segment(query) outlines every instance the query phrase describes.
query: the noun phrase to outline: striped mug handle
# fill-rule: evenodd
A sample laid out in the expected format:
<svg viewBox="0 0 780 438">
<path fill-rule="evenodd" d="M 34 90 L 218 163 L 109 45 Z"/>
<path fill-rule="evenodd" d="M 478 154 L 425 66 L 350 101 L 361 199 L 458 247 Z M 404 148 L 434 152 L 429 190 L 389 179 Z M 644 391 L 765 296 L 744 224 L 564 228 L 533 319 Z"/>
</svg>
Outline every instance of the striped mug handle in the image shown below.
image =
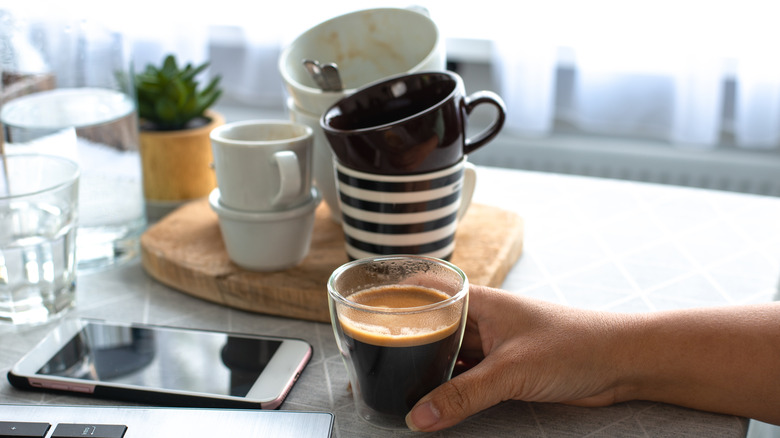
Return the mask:
<svg viewBox="0 0 780 438">
<path fill-rule="evenodd" d="M 464 165 L 464 170 L 461 193 L 461 201 L 458 212 L 458 221 L 460 221 L 470 206 L 476 183 L 476 168 L 472 163 L 466 162 Z"/>
</svg>

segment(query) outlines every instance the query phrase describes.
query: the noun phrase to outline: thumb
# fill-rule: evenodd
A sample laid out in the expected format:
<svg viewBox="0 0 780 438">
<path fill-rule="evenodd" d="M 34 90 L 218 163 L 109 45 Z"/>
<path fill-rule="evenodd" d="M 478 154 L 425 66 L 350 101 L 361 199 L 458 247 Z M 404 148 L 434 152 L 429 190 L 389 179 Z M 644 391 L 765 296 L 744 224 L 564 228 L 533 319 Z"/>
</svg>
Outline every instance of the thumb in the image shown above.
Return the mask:
<svg viewBox="0 0 780 438">
<path fill-rule="evenodd" d="M 467 418 L 504 400 L 503 393 L 508 387 L 502 382 L 501 373 L 490 373 L 491 368 L 487 359 L 468 371 L 444 383 L 422 398 L 412 409 L 406 417 L 407 426 L 414 431 L 423 431 L 430 432 L 446 428 L 456 424 Z"/>
</svg>

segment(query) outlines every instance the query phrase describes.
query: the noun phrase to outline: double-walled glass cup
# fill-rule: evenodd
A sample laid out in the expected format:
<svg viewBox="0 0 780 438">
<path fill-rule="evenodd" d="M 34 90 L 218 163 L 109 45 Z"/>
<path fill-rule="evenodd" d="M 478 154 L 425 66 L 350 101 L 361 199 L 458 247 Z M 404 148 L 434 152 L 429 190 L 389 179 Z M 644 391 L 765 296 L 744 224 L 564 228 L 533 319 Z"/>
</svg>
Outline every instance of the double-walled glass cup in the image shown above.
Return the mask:
<svg viewBox="0 0 780 438">
<path fill-rule="evenodd" d="M 328 282 L 329 304 L 332 323 L 338 345 L 347 368 L 358 413 L 363 419 L 376 426 L 389 429 L 406 428 L 404 417 L 420 398 L 450 378 L 462 340 L 468 307 L 468 279 L 461 269 L 446 261 L 430 257 L 397 255 L 361 259 L 345 264 L 334 271 Z"/>
</svg>

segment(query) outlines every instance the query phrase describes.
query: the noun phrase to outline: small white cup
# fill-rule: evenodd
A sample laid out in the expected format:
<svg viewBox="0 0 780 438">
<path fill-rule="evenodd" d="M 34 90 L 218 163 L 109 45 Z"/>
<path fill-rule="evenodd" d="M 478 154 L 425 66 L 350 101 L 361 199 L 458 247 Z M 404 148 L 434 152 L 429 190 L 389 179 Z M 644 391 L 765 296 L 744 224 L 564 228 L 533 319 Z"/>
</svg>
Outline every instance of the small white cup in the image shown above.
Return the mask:
<svg viewBox="0 0 780 438">
<path fill-rule="evenodd" d="M 300 264 L 309 251 L 315 217 L 315 211 L 321 200 L 321 196 L 316 188 L 311 188 L 308 201 L 292 209 L 274 212 L 249 212 L 232 209 L 225 206 L 221 201 L 220 189 L 216 188 L 209 195 L 210 206 L 218 215 L 220 228 L 228 255 L 233 262 L 243 268 L 254 271 L 266 272 L 284 270 Z"/>
<path fill-rule="evenodd" d="M 311 198 L 313 131 L 309 126 L 285 120 L 253 120 L 227 124 L 214 129 L 210 134 L 216 174 L 222 205 L 228 208 L 252 212 L 270 212 L 287 210 L 304 204 Z"/>
</svg>

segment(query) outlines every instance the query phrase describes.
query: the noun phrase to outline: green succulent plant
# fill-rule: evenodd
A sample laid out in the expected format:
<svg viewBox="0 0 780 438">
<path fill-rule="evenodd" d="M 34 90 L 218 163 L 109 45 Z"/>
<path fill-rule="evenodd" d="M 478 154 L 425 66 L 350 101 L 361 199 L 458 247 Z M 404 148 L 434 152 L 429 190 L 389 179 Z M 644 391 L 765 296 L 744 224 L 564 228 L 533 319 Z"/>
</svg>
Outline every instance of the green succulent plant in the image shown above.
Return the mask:
<svg viewBox="0 0 780 438">
<path fill-rule="evenodd" d="M 174 130 L 185 129 L 191 121 L 203 116 L 205 111 L 217 101 L 223 91 L 219 88 L 220 76 L 214 77 L 203 90 L 198 90 L 199 84 L 195 77 L 209 66 L 208 62 L 196 67 L 189 63 L 184 68 L 180 69 L 174 55 L 167 55 L 160 69 L 152 64 L 148 64 L 143 72 L 135 75 L 134 80 L 138 104 L 138 111 L 139 117 L 147 122 L 156 130 Z"/>
</svg>

